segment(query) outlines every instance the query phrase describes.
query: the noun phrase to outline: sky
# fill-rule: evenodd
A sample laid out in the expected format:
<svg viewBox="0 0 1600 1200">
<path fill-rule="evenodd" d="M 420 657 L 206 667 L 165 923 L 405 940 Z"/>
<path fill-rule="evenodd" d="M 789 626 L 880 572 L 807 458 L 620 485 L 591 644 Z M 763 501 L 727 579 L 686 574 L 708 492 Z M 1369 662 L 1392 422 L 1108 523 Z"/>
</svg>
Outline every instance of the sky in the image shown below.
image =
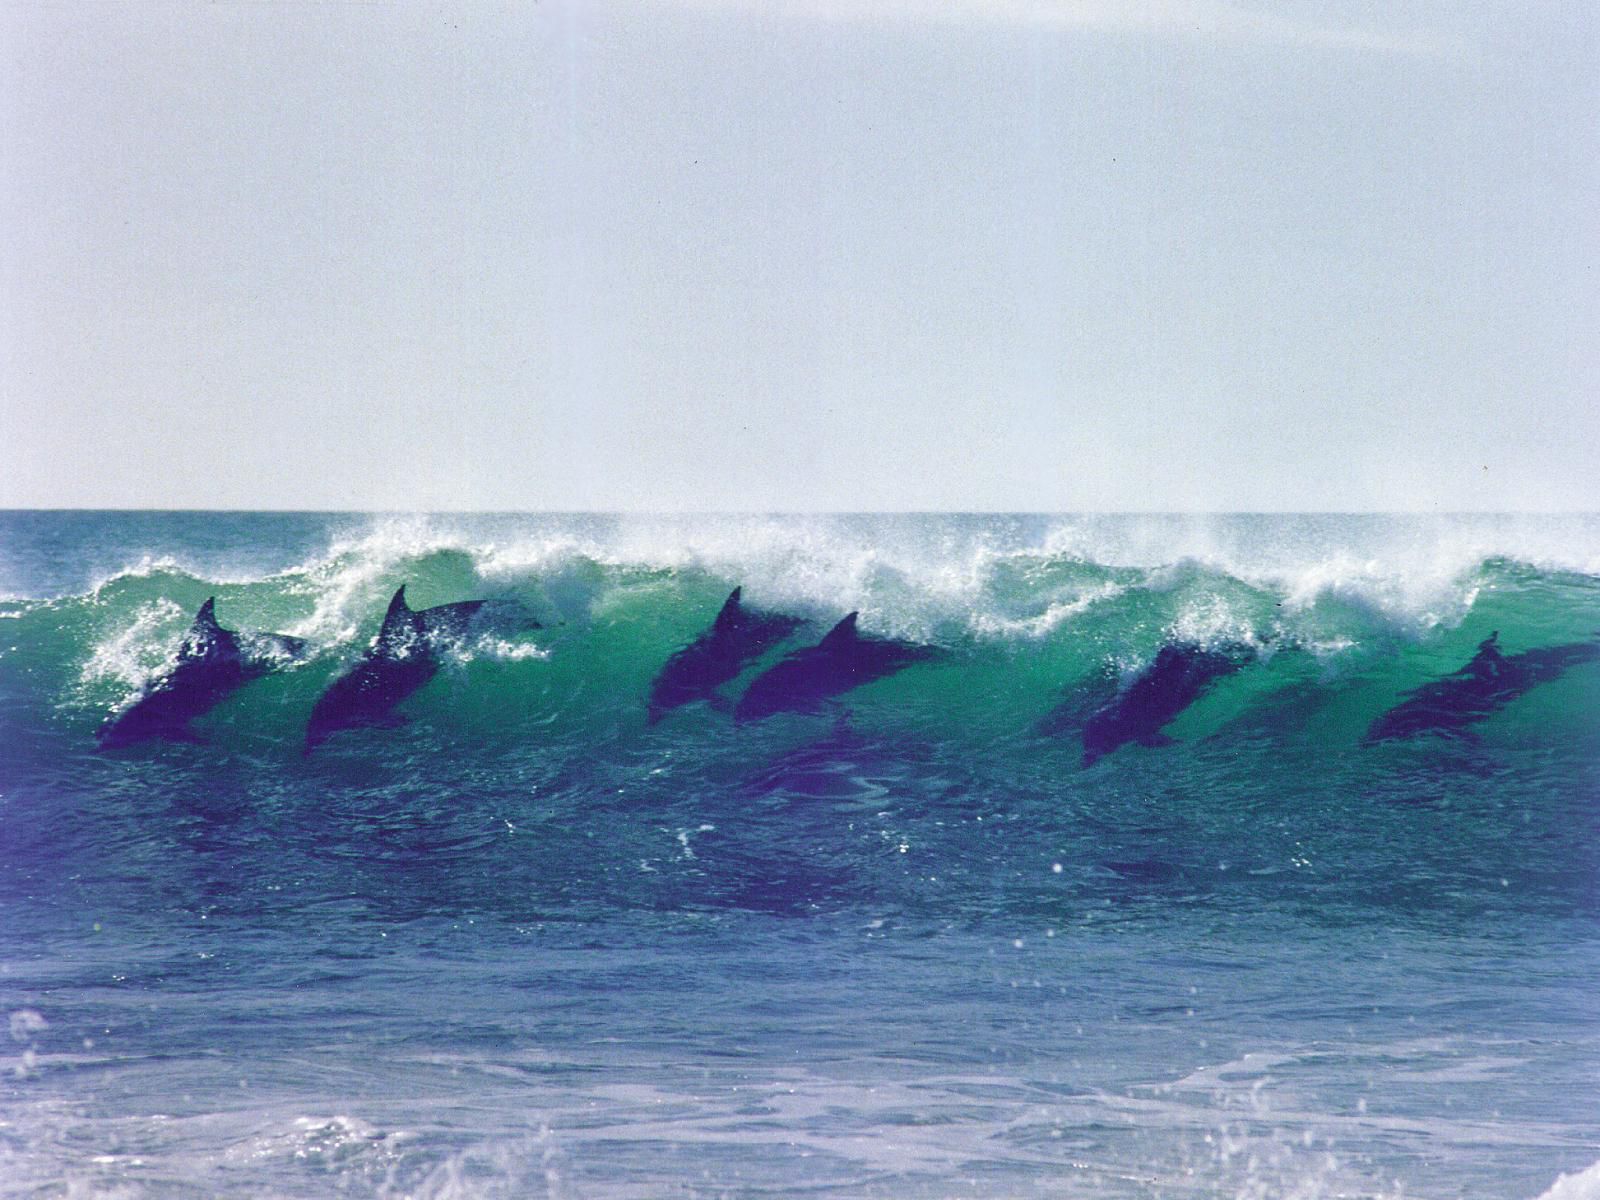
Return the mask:
<svg viewBox="0 0 1600 1200">
<path fill-rule="evenodd" d="M 1227 4 L 1221 0 L 545 0 L 541 3 L 10 3 L 0 7 L 0 507 L 395 509 L 1241 511 L 1292 510 L 1595 510 L 1600 445 L 1600 9 L 1587 1 Z"/>
</svg>

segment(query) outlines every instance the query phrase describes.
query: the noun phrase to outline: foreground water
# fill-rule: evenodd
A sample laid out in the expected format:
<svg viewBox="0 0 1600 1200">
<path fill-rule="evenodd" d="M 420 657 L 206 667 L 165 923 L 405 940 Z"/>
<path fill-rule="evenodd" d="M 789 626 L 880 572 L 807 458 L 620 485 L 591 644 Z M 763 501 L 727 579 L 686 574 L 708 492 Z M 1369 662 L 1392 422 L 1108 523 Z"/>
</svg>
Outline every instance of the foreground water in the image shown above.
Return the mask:
<svg viewBox="0 0 1600 1200">
<path fill-rule="evenodd" d="M 1494 630 L 1507 653 L 1587 641 L 1600 626 L 1600 518 L 676 518 L 20 513 L 0 516 L 0 997 L 9 1024 L 0 1099 L 0 1196 L 174 1196 L 1595 1197 L 1600 1188 L 1600 664 L 1578 664 L 1460 732 L 1364 744 L 1363 733 L 1410 689 L 1459 669 Z M 671 652 L 704 630 L 733 585 L 753 604 L 812 622 L 733 686 L 857 608 L 863 630 L 937 645 L 945 652 L 813 712 L 736 725 L 720 705 L 693 704 L 647 725 L 649 685 Z M 304 756 L 305 719 L 330 679 L 361 652 L 400 583 L 418 606 L 486 596 L 496 614 L 401 709 L 405 726 L 344 731 Z M 195 724 L 200 740 L 97 749 L 95 729 L 168 662 L 198 606 L 213 595 L 222 624 L 307 638 L 308 660 L 244 686 Z M 1171 642 L 1250 648 L 1250 659 L 1167 726 L 1171 746 L 1126 745 L 1084 768 L 1082 720 Z"/>
</svg>

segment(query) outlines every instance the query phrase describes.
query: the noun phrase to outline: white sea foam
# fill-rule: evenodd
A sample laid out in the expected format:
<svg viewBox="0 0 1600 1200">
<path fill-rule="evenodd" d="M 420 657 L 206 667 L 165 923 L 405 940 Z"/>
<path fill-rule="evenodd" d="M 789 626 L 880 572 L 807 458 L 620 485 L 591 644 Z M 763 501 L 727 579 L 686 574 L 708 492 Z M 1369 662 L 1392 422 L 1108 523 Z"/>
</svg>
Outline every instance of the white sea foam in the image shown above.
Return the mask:
<svg viewBox="0 0 1600 1200">
<path fill-rule="evenodd" d="M 348 643 L 356 637 L 359 629 L 388 604 L 388 581 L 402 562 L 447 549 L 471 553 L 471 547 L 462 540 L 442 533 L 424 516 L 383 519 L 359 536 L 336 538 L 326 554 L 282 575 L 291 590 L 312 600 L 311 614 L 283 631 L 321 645 Z"/>
<path fill-rule="evenodd" d="M 146 553 L 132 563 L 110 572 L 106 572 L 96 577 L 89 588 L 90 597 L 98 598 L 106 588 L 126 579 L 148 578 L 160 574 L 194 574 L 187 563 L 172 555 L 153 555 Z"/>
<path fill-rule="evenodd" d="M 1207 593 L 1185 604 L 1169 627 L 1169 635 L 1173 640 L 1209 646 L 1231 643 L 1255 646 L 1261 644 L 1249 611 L 1242 611 L 1225 597 L 1216 593 Z"/>
<path fill-rule="evenodd" d="M 178 638 L 191 617 L 174 601 L 163 598 L 137 607 L 131 621 L 117 629 L 95 646 L 80 672 L 80 684 L 87 688 L 114 682 L 133 689 L 141 686 L 169 661 Z"/>
<path fill-rule="evenodd" d="M 973 615 L 971 625 L 978 635 L 996 635 L 1012 637 L 1040 638 L 1048 636 L 1097 605 L 1111 601 L 1126 591 L 1124 586 L 1109 581 L 1092 586 L 1070 599 L 1051 599 L 1042 613 L 1033 616 L 1016 618 L 981 610 Z"/>
<path fill-rule="evenodd" d="M 483 594 L 511 595 L 558 620 L 589 620 L 607 604 L 699 574 L 743 587 L 746 603 L 828 622 L 857 610 L 864 631 L 920 641 L 1049 639 L 1109 611 L 1107 604 L 1155 605 L 1111 632 L 1126 655 L 1146 654 L 1154 632 L 1209 643 L 1314 645 L 1323 657 L 1336 657 L 1374 629 L 1413 639 L 1461 624 L 1484 593 L 1487 563 L 1501 557 L 1568 571 L 1600 572 L 1600 518 L 1240 517 L 501 516 L 461 517 L 377 516 L 335 534 L 326 550 L 289 569 L 259 579 L 299 616 L 283 616 L 277 627 L 325 652 L 342 652 L 372 629 L 399 583 L 417 607 Z M 93 651 L 82 675 L 87 683 L 113 679 L 137 687 L 169 654 L 181 620 L 175 608 L 145 609 Z M 186 570 L 179 558 L 147 555 L 96 587 L 97 598 L 113 579 Z M 506 660 L 542 658 L 545 651 L 504 635 L 471 651 Z"/>
<path fill-rule="evenodd" d="M 1561 1174 L 1549 1189 L 1540 1195 L 1536 1200 L 1600 1200 L 1600 1162 L 1596 1162 L 1588 1168 L 1573 1175 Z"/>
<path fill-rule="evenodd" d="M 219 1156 L 222 1165 L 270 1169 L 277 1161 L 291 1161 L 299 1165 L 309 1164 L 326 1171 L 375 1157 L 380 1161 L 394 1158 L 408 1136 L 403 1133 L 385 1133 L 364 1120 L 344 1115 L 336 1115 L 328 1118 L 299 1117 L 285 1127 L 251 1134 L 225 1147 Z"/>
<path fill-rule="evenodd" d="M 8 1024 L 11 1038 L 16 1041 L 28 1041 L 35 1035 L 49 1028 L 49 1022 L 35 1009 L 19 1009 L 10 1013 Z"/>
<path fill-rule="evenodd" d="M 533 643 L 516 643 L 500 637 L 485 635 L 474 640 L 464 658 L 485 658 L 497 661 L 511 662 L 548 660 L 551 656 L 550 650 Z"/>
</svg>

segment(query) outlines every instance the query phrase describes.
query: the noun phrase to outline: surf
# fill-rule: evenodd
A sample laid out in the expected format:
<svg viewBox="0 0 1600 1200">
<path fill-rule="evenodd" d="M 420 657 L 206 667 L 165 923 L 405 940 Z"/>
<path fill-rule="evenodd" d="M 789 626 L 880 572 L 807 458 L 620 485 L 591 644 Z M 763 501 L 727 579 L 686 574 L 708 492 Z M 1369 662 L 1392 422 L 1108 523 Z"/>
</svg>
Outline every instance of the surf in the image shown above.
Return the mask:
<svg viewBox="0 0 1600 1200">
<path fill-rule="evenodd" d="M 1066 1179 L 1070 1194 L 1103 1194 L 1107 1179 L 1157 1180 L 1157 1186 L 1384 1194 L 1484 1190 L 1531 1197 L 1588 1165 L 1600 521 L 1478 518 L 911 516 L 644 518 L 597 515 L 0 514 L 0 902 L 14 1003 L 13 1122 L 40 1149 L 15 1167 L 40 1187 L 72 1186 L 87 1146 L 135 1131 L 141 1167 L 118 1157 L 119 1187 L 170 1192 L 182 1178 L 221 1194 L 411 1191 L 484 1142 L 494 1163 L 473 1161 L 490 1188 L 544 1168 L 526 1134 L 545 1123 L 595 1195 L 622 1194 L 627 1179 L 660 1179 L 662 1151 L 720 1129 L 726 1154 L 766 1120 L 773 1139 L 834 1131 L 831 1164 L 806 1177 L 813 1191 L 852 1197 L 880 1176 L 859 1150 L 939 1131 L 925 1143 L 931 1179 L 956 1129 L 997 1192 Z M 160 682 L 222 632 L 272 631 L 293 651 L 269 671 L 200 682 L 191 739 L 99 747 L 107 714 L 161 692 Z M 319 699 L 367 666 L 378 704 L 302 755 Z M 762 719 L 735 719 L 756 681 L 795 663 Z M 366 1095 L 329 1110 L 327 1063 Z M 440 1129 L 462 1085 L 471 1137 Z M 1502 1113 L 1489 1152 L 1480 1119 L 1459 1119 L 1475 1103 Z M 232 1114 L 196 1136 L 182 1113 Z M 709 1078 L 726 1104 L 697 1122 Z M 1105 1168 L 1071 1193 L 1075 1163 Z"/>
<path fill-rule="evenodd" d="M 1066 728 L 1158 660 L 1164 645 L 1251 656 L 1251 665 L 1213 687 L 1193 706 L 1207 728 L 1248 717 L 1278 691 L 1320 696 L 1321 713 L 1352 737 L 1406 692 L 1459 667 L 1494 629 L 1514 651 L 1587 639 L 1600 621 L 1595 522 L 1580 522 L 1566 539 L 1519 522 L 1260 519 L 1253 524 L 1136 518 L 718 518 L 663 520 L 507 517 L 335 519 L 325 523 L 326 544 L 274 570 L 249 571 L 240 560 L 262 557 L 247 539 L 203 553 L 144 553 L 75 589 L 63 578 L 0 603 L 12 661 L 23 666 L 51 718 L 78 729 L 128 704 L 162 672 L 194 611 L 211 596 L 243 627 L 277 630 L 306 644 L 306 658 L 236 696 L 200 725 L 311 702 L 375 634 L 389 595 L 403 586 L 425 606 L 477 598 L 524 613 L 543 629 L 497 628 L 454 640 L 442 658 L 453 699 L 477 725 L 529 732 L 545 719 L 599 728 L 643 719 L 662 667 L 707 631 L 733 588 L 750 604 L 808 628 L 813 643 L 852 610 L 864 634 L 938 648 L 940 661 L 856 690 L 841 701 L 869 719 L 944 728 L 951 737 L 1012 737 L 1052 716 Z M 1490 723 L 1542 734 L 1552 707 L 1536 691 Z M 738 665 L 735 694 L 776 661 L 765 646 Z M 1583 670 L 1551 687 L 1570 700 L 1592 694 Z M 423 716 L 439 715 L 436 684 L 407 703 Z"/>
</svg>

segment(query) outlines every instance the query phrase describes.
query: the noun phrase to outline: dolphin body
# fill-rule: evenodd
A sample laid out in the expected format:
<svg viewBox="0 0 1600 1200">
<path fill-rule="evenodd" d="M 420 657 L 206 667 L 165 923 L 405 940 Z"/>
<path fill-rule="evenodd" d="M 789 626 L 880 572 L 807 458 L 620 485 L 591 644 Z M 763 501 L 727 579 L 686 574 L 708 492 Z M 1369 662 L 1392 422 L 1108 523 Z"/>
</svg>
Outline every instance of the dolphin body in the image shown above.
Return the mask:
<svg viewBox="0 0 1600 1200">
<path fill-rule="evenodd" d="M 782 711 L 814 712 L 824 700 L 912 665 L 939 656 L 935 648 L 902 641 L 863 635 L 856 630 L 858 613 L 852 612 L 832 628 L 817 645 L 793 652 L 753 680 L 734 710 L 736 722 L 756 721 Z"/>
<path fill-rule="evenodd" d="M 395 705 L 422 687 L 438 672 L 441 642 L 464 635 L 484 600 L 452 603 L 415 611 L 406 604 L 404 584 L 394 594 L 377 637 L 360 659 L 351 668 L 333 680 L 311 711 L 306 733 L 305 754 L 340 729 L 369 725 L 396 726 L 404 721 L 391 711 Z"/>
<path fill-rule="evenodd" d="M 1172 740 L 1159 731 L 1197 700 L 1216 679 L 1232 673 L 1244 666 L 1237 650 L 1209 649 L 1188 641 L 1163 645 L 1152 662 L 1106 704 L 1093 712 L 1085 723 L 1083 765 L 1087 766 L 1131 741 L 1150 748 L 1170 744 Z"/>
<path fill-rule="evenodd" d="M 1506 656 L 1498 647 L 1498 630 L 1480 643 L 1472 659 L 1458 671 L 1409 691 L 1406 699 L 1374 720 L 1363 740 L 1367 743 L 1430 734 L 1464 738 L 1471 736 L 1466 726 L 1483 720 L 1539 684 L 1555 680 L 1572 666 L 1600 661 L 1600 642 L 1578 642 L 1534 649 Z"/>
<path fill-rule="evenodd" d="M 115 747 L 153 738 L 186 741 L 199 740 L 188 724 L 217 705 L 233 691 L 266 674 L 286 660 L 298 659 L 306 649 L 303 639 L 270 633 L 242 633 L 221 627 L 214 616 L 214 597 L 206 599 L 181 643 L 172 667 L 145 684 L 131 705 L 106 719 L 96 735 L 102 747 Z"/>
<path fill-rule="evenodd" d="M 673 654 L 668 660 L 652 686 L 648 704 L 648 722 L 655 725 L 669 710 L 699 700 L 714 700 L 717 688 L 736 677 L 748 663 L 791 635 L 804 621 L 787 615 L 766 613 L 744 607 L 741 602 L 741 588 L 736 587 L 730 594 L 709 630 Z"/>
</svg>

